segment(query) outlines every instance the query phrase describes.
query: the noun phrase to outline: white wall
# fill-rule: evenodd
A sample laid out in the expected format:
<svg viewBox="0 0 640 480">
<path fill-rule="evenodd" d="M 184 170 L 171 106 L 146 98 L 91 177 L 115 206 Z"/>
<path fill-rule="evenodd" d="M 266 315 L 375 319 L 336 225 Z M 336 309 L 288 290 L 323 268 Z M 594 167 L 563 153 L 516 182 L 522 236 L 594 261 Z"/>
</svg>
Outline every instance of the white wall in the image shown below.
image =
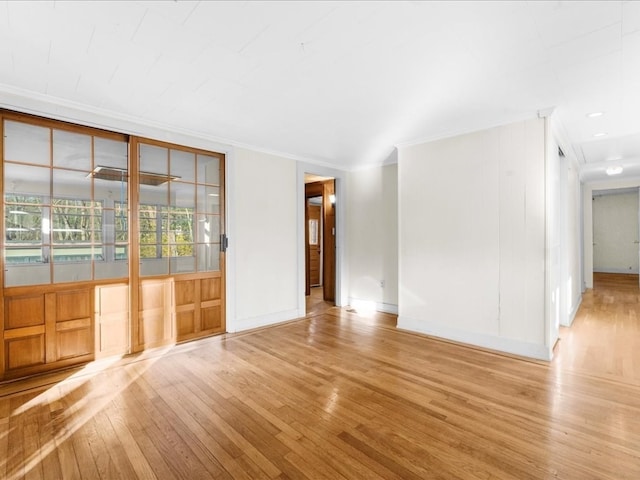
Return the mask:
<svg viewBox="0 0 640 480">
<path fill-rule="evenodd" d="M 494 349 L 537 358 L 549 359 L 551 354 L 545 319 L 546 206 L 545 189 L 545 121 L 540 118 L 464 135 L 400 149 L 398 172 L 399 206 L 399 327 Z"/>
<path fill-rule="evenodd" d="M 581 209 L 581 188 L 578 165 L 576 157 L 564 157 L 561 162 L 561 195 L 560 204 L 562 211 L 561 270 L 561 311 L 560 324 L 566 326 L 571 325 L 582 300 L 581 264 L 581 233 L 580 229 Z"/>
<path fill-rule="evenodd" d="M 398 232 L 397 209 L 398 202 L 397 177 L 397 164 L 375 167 L 350 172 L 348 176 L 347 213 L 347 220 L 346 224 L 349 255 L 348 260 L 349 282 L 349 304 L 356 307 L 368 305 L 378 310 L 393 313 L 398 312 L 398 247 L 397 238 Z"/>
<path fill-rule="evenodd" d="M 597 272 L 620 273 L 638 273 L 638 194 L 637 190 L 630 192 L 623 190 L 624 193 L 617 193 L 599 194 L 594 191 L 593 200 L 593 270 Z"/>
<path fill-rule="evenodd" d="M 229 204 L 232 208 L 232 229 L 229 233 L 228 259 L 232 264 L 232 283 L 227 285 L 228 310 L 227 331 L 233 332 L 293 319 L 301 316 L 298 306 L 297 213 L 296 161 L 236 147 L 229 162 L 227 190 Z"/>
</svg>

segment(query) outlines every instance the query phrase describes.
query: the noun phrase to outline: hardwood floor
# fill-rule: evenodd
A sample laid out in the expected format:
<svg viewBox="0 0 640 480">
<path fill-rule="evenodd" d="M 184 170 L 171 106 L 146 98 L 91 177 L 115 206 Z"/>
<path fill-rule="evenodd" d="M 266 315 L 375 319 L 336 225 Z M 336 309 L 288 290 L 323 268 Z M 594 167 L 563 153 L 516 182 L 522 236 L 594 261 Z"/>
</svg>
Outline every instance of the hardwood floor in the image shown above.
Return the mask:
<svg viewBox="0 0 640 480">
<path fill-rule="evenodd" d="M 588 295 L 572 329 L 563 331 L 557 359 L 550 364 L 527 361 L 468 348 L 396 330 L 394 316 L 379 314 L 367 318 L 333 307 L 294 322 L 240 334 L 219 336 L 118 360 L 110 365 L 107 361 L 53 378 L 51 385 L 35 387 L 33 383 L 0 387 L 0 408 L 0 478 L 161 478 L 168 478 L 451 479 L 640 479 L 640 404 L 638 330 L 638 290 L 636 286 L 606 287 L 603 279 Z M 602 327 L 614 337 L 588 333 Z"/>
</svg>

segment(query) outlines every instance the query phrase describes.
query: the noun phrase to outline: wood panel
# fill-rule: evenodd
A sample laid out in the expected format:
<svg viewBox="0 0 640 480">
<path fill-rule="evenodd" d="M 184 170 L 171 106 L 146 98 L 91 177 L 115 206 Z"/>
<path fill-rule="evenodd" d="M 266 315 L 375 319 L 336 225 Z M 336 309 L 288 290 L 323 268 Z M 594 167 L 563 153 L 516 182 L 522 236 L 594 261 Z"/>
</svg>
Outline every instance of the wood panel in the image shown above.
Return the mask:
<svg viewBox="0 0 640 480">
<path fill-rule="evenodd" d="M 201 313 L 202 329 L 207 330 L 220 331 L 222 327 L 222 323 L 221 306 L 217 305 L 218 306 L 205 307 L 201 309 Z"/>
<path fill-rule="evenodd" d="M 76 284 L 66 291 L 57 286 L 55 291 L 46 292 L 42 289 L 35 289 L 37 293 L 25 295 L 23 289 L 17 290 L 20 294 L 15 296 L 10 295 L 14 289 L 6 289 L 4 297 L 5 312 L 3 338 L 4 354 L 4 371 L 1 378 L 12 378 L 66 366 L 75 363 L 81 363 L 91 359 L 94 348 L 94 336 L 91 293 L 92 287 L 88 286 L 80 290 Z"/>
<path fill-rule="evenodd" d="M 36 325 L 44 325 L 44 295 L 36 295 L 5 298 L 5 328 L 10 329 Z"/>
<path fill-rule="evenodd" d="M 8 370 L 18 369 L 37 365 L 41 365 L 45 363 L 44 334 L 13 338 L 5 339 L 5 345 L 6 357 L 5 362 Z"/>
<path fill-rule="evenodd" d="M 81 318 L 85 318 L 91 316 L 91 299 L 90 290 L 86 288 L 85 289 L 62 292 L 58 292 L 56 296 L 56 321 L 63 321 Z"/>
<path fill-rule="evenodd" d="M 184 281 L 175 280 L 174 287 L 175 310 L 174 314 L 177 332 L 177 341 L 182 341 L 222 332 L 223 328 L 221 301 L 221 278 L 217 276 L 208 278 L 192 279 Z"/>
<path fill-rule="evenodd" d="M 96 287 L 95 300 L 96 310 L 95 314 L 96 334 L 96 357 L 100 358 L 112 355 L 122 355 L 129 352 L 130 338 L 129 317 L 129 287 L 125 284 Z"/>
<path fill-rule="evenodd" d="M 94 340 L 90 327 L 83 328 L 66 329 L 59 331 L 56 336 L 57 344 L 57 360 L 63 360 L 69 358 L 76 357 L 89 354 L 93 352 Z"/>
<path fill-rule="evenodd" d="M 147 348 L 165 345 L 174 341 L 174 329 L 172 323 L 172 293 L 173 281 L 170 279 L 149 279 L 140 281 L 139 294 L 140 308 L 138 320 L 138 336 L 136 343 L 138 347 Z"/>
<path fill-rule="evenodd" d="M 336 234 L 335 229 L 336 225 L 335 218 L 335 205 L 331 203 L 330 196 L 335 194 L 335 180 L 323 181 L 323 253 L 323 280 L 324 300 L 334 302 L 335 300 L 335 262 Z"/>
</svg>

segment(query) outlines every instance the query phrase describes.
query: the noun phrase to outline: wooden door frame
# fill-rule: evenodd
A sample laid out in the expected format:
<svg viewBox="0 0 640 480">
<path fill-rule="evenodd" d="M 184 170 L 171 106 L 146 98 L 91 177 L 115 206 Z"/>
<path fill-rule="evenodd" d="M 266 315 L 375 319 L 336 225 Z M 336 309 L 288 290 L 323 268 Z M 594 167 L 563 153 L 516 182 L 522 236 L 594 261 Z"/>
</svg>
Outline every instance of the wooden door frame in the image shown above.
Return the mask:
<svg viewBox="0 0 640 480">
<path fill-rule="evenodd" d="M 309 199 L 315 197 L 322 197 L 322 259 L 323 297 L 325 301 L 335 302 L 336 279 L 335 230 L 335 206 L 331 201 L 331 195 L 335 195 L 335 179 L 319 181 L 305 184 L 304 206 L 305 224 L 305 295 L 310 295 L 310 266 L 309 243 L 309 215 L 308 211 Z"/>
</svg>

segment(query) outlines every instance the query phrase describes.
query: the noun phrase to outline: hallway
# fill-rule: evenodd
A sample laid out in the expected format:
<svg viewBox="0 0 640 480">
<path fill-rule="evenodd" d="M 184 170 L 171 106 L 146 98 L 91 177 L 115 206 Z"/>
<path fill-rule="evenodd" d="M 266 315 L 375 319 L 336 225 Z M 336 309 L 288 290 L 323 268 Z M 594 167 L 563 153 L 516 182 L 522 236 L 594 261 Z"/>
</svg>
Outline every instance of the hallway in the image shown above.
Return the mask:
<svg viewBox="0 0 640 480">
<path fill-rule="evenodd" d="M 638 275 L 594 273 L 594 288 L 584 293 L 582 303 L 571 328 L 562 327 L 560 333 L 560 341 L 556 348 L 553 366 L 558 369 L 592 375 L 616 381 L 640 386 L 640 292 Z"/>
</svg>

